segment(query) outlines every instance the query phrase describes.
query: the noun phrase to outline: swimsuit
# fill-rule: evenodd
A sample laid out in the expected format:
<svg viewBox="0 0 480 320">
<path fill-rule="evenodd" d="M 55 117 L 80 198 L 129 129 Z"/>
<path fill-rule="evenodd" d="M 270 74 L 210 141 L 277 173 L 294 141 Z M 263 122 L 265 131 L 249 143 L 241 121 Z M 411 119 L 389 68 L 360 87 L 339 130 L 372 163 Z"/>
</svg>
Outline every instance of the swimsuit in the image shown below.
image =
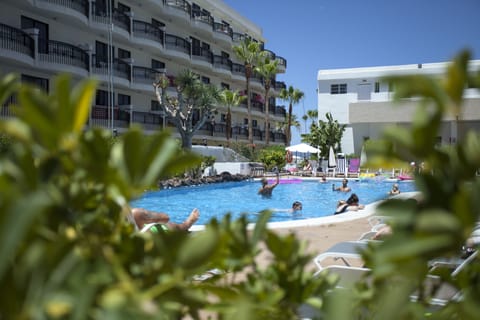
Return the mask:
<svg viewBox="0 0 480 320">
<path fill-rule="evenodd" d="M 156 224 L 149 229 L 149 230 L 154 233 L 158 233 L 163 231 L 167 231 L 169 230 L 167 225 L 163 224 Z"/>
<path fill-rule="evenodd" d="M 349 206 L 348 204 L 344 204 L 335 211 L 334 215 L 339 214 L 346 212 Z"/>
</svg>

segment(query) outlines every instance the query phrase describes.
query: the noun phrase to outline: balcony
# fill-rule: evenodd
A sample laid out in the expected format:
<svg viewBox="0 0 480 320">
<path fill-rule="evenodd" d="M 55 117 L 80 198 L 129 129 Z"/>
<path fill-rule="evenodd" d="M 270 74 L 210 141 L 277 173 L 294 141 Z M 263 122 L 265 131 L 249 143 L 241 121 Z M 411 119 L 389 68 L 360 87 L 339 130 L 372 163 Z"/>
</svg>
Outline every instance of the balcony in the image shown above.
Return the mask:
<svg viewBox="0 0 480 320">
<path fill-rule="evenodd" d="M 184 63 L 190 61 L 190 54 L 191 46 L 190 42 L 183 38 L 170 34 L 166 34 L 165 39 L 165 47 L 167 50 L 166 54 L 168 54 L 171 58 L 175 60 L 179 60 Z"/>
<path fill-rule="evenodd" d="M 286 71 L 287 65 L 287 60 L 282 57 L 276 56 L 276 61 L 278 61 L 278 70 L 280 73 L 284 73 Z"/>
<path fill-rule="evenodd" d="M 221 74 L 227 75 L 231 75 L 232 66 L 232 62 L 229 58 L 220 56 L 221 55 L 214 55 L 213 58 L 213 65 L 215 69 L 214 71 Z"/>
<path fill-rule="evenodd" d="M 0 23 L 0 50 L 3 51 L 2 56 L 7 57 L 13 60 L 20 60 L 24 62 L 32 63 L 34 58 L 34 51 L 35 43 L 33 38 L 25 32 L 21 30 Z"/>
<path fill-rule="evenodd" d="M 195 28 L 195 32 L 202 36 L 209 37 L 212 35 L 213 31 L 214 18 L 210 15 L 200 14 L 195 14 L 195 12 L 192 16 L 192 23 L 196 29 Z"/>
<path fill-rule="evenodd" d="M 89 65 L 89 55 L 85 50 L 70 44 L 58 41 L 50 40 L 47 42 L 39 39 L 39 48 L 44 48 L 38 53 L 39 61 L 47 63 L 51 66 L 59 65 L 58 68 L 59 71 L 66 71 L 65 66 L 70 66 L 69 71 L 73 71 L 82 76 L 86 76 L 90 68 Z"/>
<path fill-rule="evenodd" d="M 55 12 L 79 19 L 84 23 L 88 23 L 89 5 L 89 0 L 37 0 L 36 3 L 37 6 L 47 10 L 55 11 Z"/>
<path fill-rule="evenodd" d="M 117 33 L 128 39 L 130 34 L 130 17 L 123 12 L 115 8 L 112 13 L 112 21 L 113 25 L 118 28 L 113 28 L 114 33 Z M 102 25 L 106 25 L 110 24 L 108 12 L 102 7 L 97 4 L 97 5 L 92 6 L 92 20 L 97 23 L 104 24 Z M 102 29 L 106 29 L 104 26 Z"/>
<path fill-rule="evenodd" d="M 152 86 L 154 82 L 156 82 L 161 73 L 154 69 L 138 66 L 134 66 L 132 74 L 133 77 L 132 86 L 138 89 L 150 92 L 152 92 L 153 88 Z"/>
<path fill-rule="evenodd" d="M 133 32 L 134 38 L 132 39 L 136 42 L 141 42 L 157 50 L 163 48 L 164 44 L 164 35 L 165 35 L 164 31 L 150 23 L 144 22 L 145 21 L 133 20 Z"/>
<path fill-rule="evenodd" d="M 240 82 L 244 82 L 245 80 L 245 67 L 243 64 L 233 63 L 232 64 L 232 78 Z"/>
<path fill-rule="evenodd" d="M 170 18 L 177 20 L 175 22 L 181 24 L 185 27 L 189 27 L 191 22 L 190 20 L 191 14 L 191 5 L 187 1 L 183 0 L 164 0 L 165 8 L 164 6 L 165 12 Z"/>
<path fill-rule="evenodd" d="M 248 37 L 244 34 L 239 33 L 235 32 L 233 32 L 232 35 L 232 40 L 235 45 L 237 45 L 239 44 L 247 38 Z"/>
<path fill-rule="evenodd" d="M 233 31 L 231 27 L 227 25 L 220 23 L 213 23 L 214 38 L 219 42 L 217 43 L 227 49 L 231 49 L 232 43 L 232 39 Z"/>
<path fill-rule="evenodd" d="M 131 68 L 129 64 L 119 59 L 115 59 L 112 68 L 114 79 L 117 84 L 120 84 L 126 87 L 129 87 L 130 79 L 131 81 L 130 70 Z M 97 57 L 96 55 L 92 55 L 92 73 L 101 77 L 103 81 L 108 81 L 109 71 L 108 64 L 108 60 L 104 57 Z"/>
<path fill-rule="evenodd" d="M 212 69 L 213 58 L 213 54 L 211 50 L 208 50 L 201 47 L 192 47 L 192 63 L 201 68 L 202 69 L 209 71 Z"/>
</svg>

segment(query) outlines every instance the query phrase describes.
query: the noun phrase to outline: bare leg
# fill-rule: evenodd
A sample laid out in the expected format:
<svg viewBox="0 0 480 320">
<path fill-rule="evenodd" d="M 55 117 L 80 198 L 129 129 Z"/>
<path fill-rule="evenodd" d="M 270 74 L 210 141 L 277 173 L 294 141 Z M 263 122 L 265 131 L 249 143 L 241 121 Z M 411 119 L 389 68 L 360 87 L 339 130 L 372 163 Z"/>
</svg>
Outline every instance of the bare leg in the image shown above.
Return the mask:
<svg viewBox="0 0 480 320">
<path fill-rule="evenodd" d="M 183 222 L 179 224 L 171 222 L 167 223 L 168 228 L 174 230 L 183 230 L 187 231 L 199 218 L 199 211 L 196 207 L 195 209 L 193 209 L 188 218 Z"/>
<path fill-rule="evenodd" d="M 168 215 L 164 213 L 151 211 L 141 208 L 133 208 L 131 211 L 135 221 L 139 229 L 143 228 L 145 224 L 154 223 L 166 224 L 170 219 Z"/>
</svg>

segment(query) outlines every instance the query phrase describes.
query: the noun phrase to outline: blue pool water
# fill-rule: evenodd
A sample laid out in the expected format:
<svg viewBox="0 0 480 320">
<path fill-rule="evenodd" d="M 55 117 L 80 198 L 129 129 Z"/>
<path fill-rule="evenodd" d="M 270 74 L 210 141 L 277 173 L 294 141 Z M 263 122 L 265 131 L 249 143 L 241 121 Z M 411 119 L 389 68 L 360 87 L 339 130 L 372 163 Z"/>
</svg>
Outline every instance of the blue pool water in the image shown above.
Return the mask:
<svg viewBox="0 0 480 320">
<path fill-rule="evenodd" d="M 393 182 L 369 180 L 348 181 L 352 191 L 347 193 L 332 191 L 332 183 L 340 187 L 341 181 L 330 181 L 326 183 L 321 183 L 317 181 L 305 180 L 294 183 L 281 183 L 274 190 L 271 198 L 263 198 L 256 193 L 261 185 L 259 181 L 231 182 L 178 188 L 145 193 L 142 197 L 131 202 L 132 207 L 141 207 L 146 209 L 168 213 L 171 217 L 172 222 L 182 222 L 194 208 L 198 208 L 200 212 L 200 218 L 198 224 L 206 224 L 213 218 L 220 220 L 227 213 L 231 213 L 234 218 L 238 218 L 243 213 L 247 214 L 249 221 L 255 222 L 260 211 L 267 209 L 279 209 L 288 210 L 294 201 L 300 201 L 303 205 L 303 210 L 295 213 L 285 212 L 273 212 L 270 222 L 276 222 L 317 218 L 332 215 L 335 210 L 337 202 L 342 199 L 346 200 L 352 192 L 359 196 L 361 204 L 367 204 L 387 198 Z M 408 192 L 415 191 L 415 186 L 412 181 L 398 182 L 401 192 Z"/>
</svg>

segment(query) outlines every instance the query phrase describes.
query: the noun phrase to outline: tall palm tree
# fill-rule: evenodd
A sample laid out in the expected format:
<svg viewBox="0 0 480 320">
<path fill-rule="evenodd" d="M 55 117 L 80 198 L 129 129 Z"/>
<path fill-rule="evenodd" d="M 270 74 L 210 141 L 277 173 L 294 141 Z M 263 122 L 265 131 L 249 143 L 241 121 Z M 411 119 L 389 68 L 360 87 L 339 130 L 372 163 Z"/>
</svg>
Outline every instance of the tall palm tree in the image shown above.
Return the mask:
<svg viewBox="0 0 480 320">
<path fill-rule="evenodd" d="M 264 81 L 265 97 L 264 95 L 265 107 L 265 119 L 266 133 L 265 142 L 267 146 L 269 145 L 270 135 L 269 110 L 269 93 L 271 88 L 272 80 L 278 72 L 278 61 L 276 60 L 271 61 L 268 57 L 267 59 L 262 60 L 259 64 L 255 69 L 256 72 L 263 77 Z"/>
<path fill-rule="evenodd" d="M 239 105 L 246 97 L 239 94 L 238 90 L 233 91 L 226 89 L 220 92 L 220 102 L 224 104 L 227 108 L 226 121 L 226 131 L 227 147 L 230 147 L 231 129 L 232 125 L 231 114 L 231 107 L 234 107 Z"/>
<path fill-rule="evenodd" d="M 254 67 L 258 62 L 259 58 L 267 54 L 262 51 L 260 43 L 254 41 L 247 37 L 238 45 L 233 47 L 233 50 L 238 59 L 242 60 L 244 62 L 246 83 L 247 106 L 248 118 L 248 136 L 249 142 L 253 147 L 253 131 L 251 111 L 250 88 L 250 79 L 253 75 Z"/>
<path fill-rule="evenodd" d="M 286 146 L 289 146 L 291 141 L 291 131 L 292 121 L 293 105 L 299 103 L 302 98 L 304 97 L 304 93 L 298 89 L 296 89 L 289 85 L 288 89 L 282 89 L 280 93 L 280 97 L 281 99 L 289 102 L 288 119 L 288 121 L 286 129 Z"/>
</svg>

